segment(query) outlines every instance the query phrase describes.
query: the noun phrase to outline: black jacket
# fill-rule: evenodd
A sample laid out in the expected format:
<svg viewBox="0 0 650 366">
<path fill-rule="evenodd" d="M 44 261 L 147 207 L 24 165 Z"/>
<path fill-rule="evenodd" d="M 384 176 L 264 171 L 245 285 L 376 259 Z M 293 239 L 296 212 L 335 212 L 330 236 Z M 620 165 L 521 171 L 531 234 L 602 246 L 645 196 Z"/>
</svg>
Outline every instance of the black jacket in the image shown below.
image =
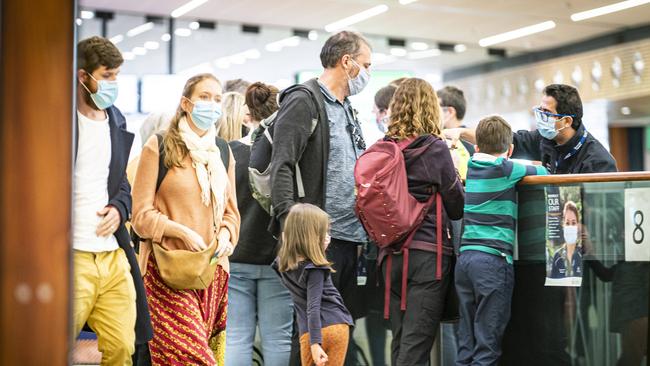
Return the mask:
<svg viewBox="0 0 650 366">
<path fill-rule="evenodd" d="M 112 106 L 105 110 L 109 118 L 111 145 L 111 158 L 107 185 L 109 197 L 108 205 L 113 206 L 119 211 L 121 220 L 119 227 L 114 234 L 120 247 L 124 250 L 130 266 L 136 292 L 137 317 L 136 322 L 136 344 L 143 344 L 152 339 L 153 335 L 144 286 L 135 253 L 130 242 L 130 236 L 124 224 L 130 219 L 132 202 L 129 183 L 125 174 L 134 135 L 126 130 L 126 119 L 116 107 Z M 75 160 L 78 146 L 78 120 L 75 124 L 75 145 L 74 154 Z"/>
<path fill-rule="evenodd" d="M 327 164 L 329 156 L 329 126 L 322 93 L 316 79 L 311 79 L 303 84 L 309 91 L 304 88 L 290 87 L 280 95 L 280 108 L 277 115 L 273 134 L 274 138 L 271 165 L 272 197 L 274 218 L 270 230 L 277 234 L 291 206 L 298 201 L 294 166 L 298 162 L 301 171 L 305 192 L 305 197 L 302 202 L 313 204 L 321 208 L 325 208 L 325 197 Z M 310 136 L 313 118 L 319 120 L 314 130 Z"/>
<path fill-rule="evenodd" d="M 235 169 L 237 204 L 241 217 L 240 234 L 238 242 L 233 253 L 228 260 L 232 263 L 242 263 L 262 265 L 270 265 L 276 257 L 278 241 L 266 230 L 269 222 L 270 216 L 254 198 L 251 193 L 248 168 L 251 154 L 251 147 L 238 141 L 233 141 L 229 143 L 236 164 Z"/>
<path fill-rule="evenodd" d="M 563 145 L 557 145 L 554 141 L 543 138 L 538 131 L 519 131 L 514 134 L 514 145 L 513 158 L 520 158 L 540 161 L 553 174 L 567 174 L 617 172 L 616 161 L 598 140 L 588 133 L 583 146 L 573 155 L 564 161 L 564 158 L 580 141 L 585 131 L 584 125 L 581 124 L 573 138 Z"/>
</svg>

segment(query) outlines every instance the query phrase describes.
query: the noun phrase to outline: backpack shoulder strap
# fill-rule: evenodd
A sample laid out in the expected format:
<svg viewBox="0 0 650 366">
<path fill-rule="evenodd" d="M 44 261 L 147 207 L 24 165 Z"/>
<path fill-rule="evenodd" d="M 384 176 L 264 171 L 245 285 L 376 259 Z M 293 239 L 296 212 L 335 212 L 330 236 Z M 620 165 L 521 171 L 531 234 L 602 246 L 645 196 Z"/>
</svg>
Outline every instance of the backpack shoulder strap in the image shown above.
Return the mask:
<svg viewBox="0 0 650 366">
<path fill-rule="evenodd" d="M 163 134 L 159 133 L 156 133 L 158 143 L 159 151 L 159 155 L 158 174 L 156 184 L 156 192 L 157 192 L 163 180 L 167 173 L 168 169 L 164 164 L 165 156 L 164 141 Z"/>
<path fill-rule="evenodd" d="M 230 148 L 227 142 L 223 139 L 217 136 L 215 140 L 216 140 L 216 144 L 220 151 L 221 159 L 225 167 L 225 168 L 227 172 L 229 168 L 230 158 Z"/>
<path fill-rule="evenodd" d="M 309 92 L 313 102 L 316 108 L 319 122 L 327 122 L 323 120 L 327 118 L 323 96 L 320 90 L 320 86 L 318 83 L 317 79 L 311 79 L 304 83 L 305 89 Z M 314 124 L 312 127 L 312 134 L 316 126 Z"/>
</svg>

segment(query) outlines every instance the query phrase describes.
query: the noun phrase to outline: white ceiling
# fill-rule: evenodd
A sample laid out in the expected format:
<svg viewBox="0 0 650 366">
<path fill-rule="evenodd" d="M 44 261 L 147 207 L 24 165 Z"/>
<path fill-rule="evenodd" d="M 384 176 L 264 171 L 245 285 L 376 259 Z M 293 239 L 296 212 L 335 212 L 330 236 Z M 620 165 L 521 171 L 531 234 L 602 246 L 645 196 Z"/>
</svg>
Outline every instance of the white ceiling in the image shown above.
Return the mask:
<svg viewBox="0 0 650 366">
<path fill-rule="evenodd" d="M 478 39 L 548 20 L 557 22 L 557 28 L 540 34 L 508 42 L 498 46 L 521 50 L 553 47 L 591 37 L 621 28 L 650 22 L 650 4 L 576 23 L 569 20 L 572 13 L 610 4 L 619 0 L 422 0 L 406 5 L 400 5 L 398 0 L 271 0 L 211 0 L 187 14 L 187 18 L 199 18 L 224 21 L 322 30 L 326 24 L 380 4 L 389 5 L 387 12 L 353 26 L 363 33 L 397 37 L 407 37 L 464 43 L 477 47 Z M 174 9 L 188 1 L 186 0 L 80 0 L 80 6 L 89 8 L 108 9 L 150 14 L 167 15 Z"/>
<path fill-rule="evenodd" d="M 555 21 L 558 26 L 554 29 L 494 46 L 507 49 L 509 55 L 555 47 L 650 22 L 650 4 L 576 23 L 570 20 L 570 14 L 609 4 L 619 0 L 424 0 L 401 6 L 397 0 L 228 0 L 209 0 L 205 4 L 187 14 L 176 22 L 177 27 L 187 27 L 189 22 L 197 19 L 217 21 L 217 30 L 195 30 L 190 37 L 175 37 L 174 74 L 208 62 L 213 66 L 216 59 L 254 48 L 261 51 L 261 58 L 224 69 L 215 69 L 223 79 L 241 77 L 269 82 L 292 80 L 297 71 L 320 69 L 318 55 L 327 34 L 323 29 L 329 23 L 381 4 L 388 5 L 389 11 L 350 27 L 367 35 L 376 53 L 389 53 L 387 37 L 404 38 L 409 42 L 424 41 L 433 46 L 438 42 L 461 43 L 467 45 L 467 51 L 462 53 L 443 52 L 441 56 L 417 60 L 398 58 L 394 62 L 382 64 L 376 57 L 373 62 L 378 70 L 404 70 L 435 83 L 442 71 L 496 59 L 478 45 L 478 39 L 549 20 Z M 189 0 L 80 0 L 80 8 L 90 10 L 112 10 L 116 12 L 115 19 L 108 23 L 108 37 L 126 33 L 130 29 L 144 23 L 144 15 L 162 15 L 168 17 L 172 10 Z M 139 75 L 167 73 L 166 43 L 161 42 L 161 47 L 126 63 L 122 68 L 122 73 Z M 265 51 L 263 45 L 291 36 L 294 28 L 319 31 L 320 36 L 317 41 L 302 40 L 299 46 L 274 53 Z M 118 46 L 124 53 L 149 41 L 160 41 L 160 36 L 169 30 L 165 24 L 132 38 L 126 37 Z M 101 33 L 99 20 L 84 21 L 79 31 L 79 39 Z M 240 24 L 261 25 L 261 33 L 252 35 L 240 33 Z"/>
</svg>

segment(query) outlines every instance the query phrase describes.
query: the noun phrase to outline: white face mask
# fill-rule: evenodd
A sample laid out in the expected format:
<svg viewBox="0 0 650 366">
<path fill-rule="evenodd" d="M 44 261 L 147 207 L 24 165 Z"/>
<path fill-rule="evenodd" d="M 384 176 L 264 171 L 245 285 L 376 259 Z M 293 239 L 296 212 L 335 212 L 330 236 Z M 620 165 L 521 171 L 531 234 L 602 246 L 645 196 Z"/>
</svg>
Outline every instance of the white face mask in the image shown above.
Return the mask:
<svg viewBox="0 0 650 366">
<path fill-rule="evenodd" d="M 577 243 L 578 235 L 578 226 L 564 226 L 563 230 L 564 238 L 565 242 L 570 245 L 576 244 Z"/>
<path fill-rule="evenodd" d="M 348 78 L 348 82 L 349 90 L 350 95 L 355 95 L 360 93 L 367 85 L 369 81 L 370 77 L 368 70 L 360 66 L 358 63 L 351 59 L 350 61 L 359 68 L 359 73 L 353 80 L 349 75 L 346 70 L 346 74 Z"/>
</svg>

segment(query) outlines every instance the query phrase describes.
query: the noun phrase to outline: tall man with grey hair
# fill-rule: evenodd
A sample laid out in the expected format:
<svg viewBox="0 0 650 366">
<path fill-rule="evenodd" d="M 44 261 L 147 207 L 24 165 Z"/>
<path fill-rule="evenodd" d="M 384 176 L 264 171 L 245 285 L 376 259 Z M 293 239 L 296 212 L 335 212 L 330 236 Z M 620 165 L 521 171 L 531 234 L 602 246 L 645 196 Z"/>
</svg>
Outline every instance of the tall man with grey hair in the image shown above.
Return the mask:
<svg viewBox="0 0 650 366">
<path fill-rule="evenodd" d="M 356 161 L 366 148 L 358 119 L 348 97 L 361 92 L 369 82 L 369 70 L 371 63 L 371 48 L 367 40 L 358 33 L 343 31 L 330 37 L 323 46 L 320 57 L 324 71 L 320 77 L 289 88 L 280 95 L 281 106 L 275 126 L 271 169 L 273 211 L 277 232 L 281 227 L 291 206 L 298 202 L 311 203 L 325 210 L 331 218 L 331 242 L 327 250 L 327 255 L 336 272 L 331 275 L 334 284 L 341 294 L 346 306 L 355 317 L 360 315 L 359 299 L 354 299 L 357 292 L 357 280 L 356 275 L 359 247 L 368 241 L 367 234 L 354 212 L 355 192 L 353 171 Z"/>
</svg>

